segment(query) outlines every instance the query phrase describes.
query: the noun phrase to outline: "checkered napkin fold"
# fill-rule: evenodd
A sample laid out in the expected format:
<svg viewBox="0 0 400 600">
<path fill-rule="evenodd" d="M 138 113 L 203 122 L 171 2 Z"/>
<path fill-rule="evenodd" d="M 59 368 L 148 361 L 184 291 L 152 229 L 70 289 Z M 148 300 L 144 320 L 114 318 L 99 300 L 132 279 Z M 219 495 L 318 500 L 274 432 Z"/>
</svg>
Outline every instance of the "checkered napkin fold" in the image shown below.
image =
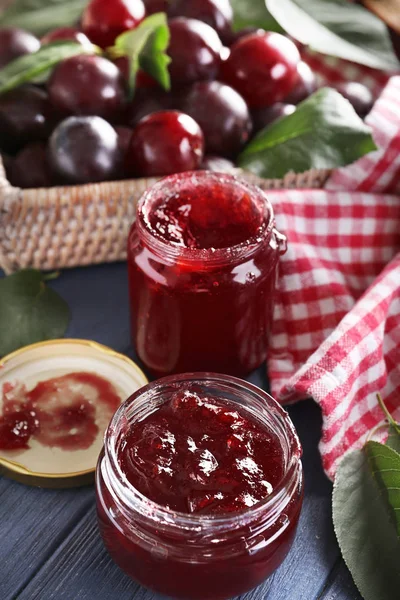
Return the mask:
<svg viewBox="0 0 400 600">
<path fill-rule="evenodd" d="M 388 408 L 396 419 L 400 422 L 400 76 L 387 77 L 382 73 L 333 59 L 323 62 L 316 55 L 305 58 L 328 84 L 347 78 L 368 84 L 380 96 L 366 121 L 372 128 L 375 141 L 379 149 L 345 168 L 336 170 L 323 190 L 289 190 L 268 192 L 275 209 L 278 229 L 288 235 L 288 251 L 281 261 L 281 274 L 272 333 L 268 369 L 273 395 L 286 404 L 311 395 L 323 411 L 323 428 L 320 446 L 324 469 L 332 479 L 340 460 L 347 451 L 361 447 L 370 431 L 385 419 L 376 399 L 376 393 L 380 392 Z"/>
</svg>

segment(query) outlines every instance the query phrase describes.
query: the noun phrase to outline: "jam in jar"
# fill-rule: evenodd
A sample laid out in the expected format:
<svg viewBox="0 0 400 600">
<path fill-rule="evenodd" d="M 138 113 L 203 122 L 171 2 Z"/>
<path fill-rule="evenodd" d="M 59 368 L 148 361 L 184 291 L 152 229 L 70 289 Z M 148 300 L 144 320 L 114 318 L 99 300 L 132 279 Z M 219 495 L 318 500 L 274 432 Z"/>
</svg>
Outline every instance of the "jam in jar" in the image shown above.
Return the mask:
<svg viewBox="0 0 400 600">
<path fill-rule="evenodd" d="M 255 369 L 265 360 L 272 317 L 279 254 L 285 251 L 286 238 L 275 230 L 272 207 L 262 190 L 230 175 L 200 171 L 178 174 L 162 179 L 144 194 L 138 204 L 137 217 L 128 238 L 128 264 L 133 342 L 139 357 L 154 376 L 197 370 L 212 371 L 242 376 Z"/>
<path fill-rule="evenodd" d="M 140 389 L 117 410 L 106 433 L 105 444 L 98 463 L 96 479 L 97 506 L 100 531 L 108 551 L 117 564 L 139 583 L 160 593 L 176 598 L 222 600 L 244 593 L 261 583 L 282 563 L 293 541 L 303 499 L 303 481 L 300 443 L 287 413 L 265 392 L 249 383 L 226 375 L 196 373 L 163 378 Z"/>
</svg>

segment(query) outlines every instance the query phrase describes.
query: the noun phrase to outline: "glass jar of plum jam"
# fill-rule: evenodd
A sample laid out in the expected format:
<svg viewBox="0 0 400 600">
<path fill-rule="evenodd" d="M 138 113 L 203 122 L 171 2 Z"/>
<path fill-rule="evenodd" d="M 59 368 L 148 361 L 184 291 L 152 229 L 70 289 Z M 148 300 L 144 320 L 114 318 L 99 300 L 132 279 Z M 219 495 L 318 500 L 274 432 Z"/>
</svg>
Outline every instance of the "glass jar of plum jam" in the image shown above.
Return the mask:
<svg viewBox="0 0 400 600">
<path fill-rule="evenodd" d="M 226 375 L 195 373 L 163 378 L 142 388 L 130 397 L 116 412 L 106 434 L 104 447 L 97 466 L 96 485 L 98 518 L 102 538 L 112 558 L 132 578 L 148 588 L 175 598 L 222 600 L 244 593 L 261 583 L 282 563 L 292 544 L 303 500 L 303 480 L 300 443 L 291 420 L 281 406 L 266 393 L 252 384 Z"/>
<path fill-rule="evenodd" d="M 162 179 L 143 195 L 138 205 L 137 216 L 128 238 L 128 263 L 133 343 L 141 360 L 151 373 L 157 377 L 174 373 L 205 370 L 243 376 L 257 367 L 265 360 L 272 317 L 279 254 L 286 250 L 286 238 L 276 231 L 272 206 L 261 190 L 231 175 L 201 171 L 181 173 Z"/>
</svg>

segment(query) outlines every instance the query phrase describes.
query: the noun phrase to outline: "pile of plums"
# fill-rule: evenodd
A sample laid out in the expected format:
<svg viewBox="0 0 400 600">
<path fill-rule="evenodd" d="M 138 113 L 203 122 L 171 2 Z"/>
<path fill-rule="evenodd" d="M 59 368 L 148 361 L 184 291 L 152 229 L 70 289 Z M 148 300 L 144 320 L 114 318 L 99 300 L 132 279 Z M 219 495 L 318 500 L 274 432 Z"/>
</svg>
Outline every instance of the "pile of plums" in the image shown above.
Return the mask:
<svg viewBox="0 0 400 600">
<path fill-rule="evenodd" d="M 276 120 L 295 111 L 296 105 L 316 90 L 315 76 L 306 63 L 302 62 L 296 45 L 284 35 L 258 30 L 232 31 L 232 10 L 229 0 L 92 0 L 83 13 L 79 29 L 67 27 L 51 31 L 40 41 L 28 32 L 13 28 L 0 29 L 0 68 L 19 56 L 37 51 L 41 45 L 58 40 L 73 40 L 87 48 L 92 42 L 104 49 L 110 47 L 121 32 L 137 27 L 145 17 L 156 12 L 167 12 L 171 38 L 169 44 L 171 91 L 167 93 L 146 73 L 139 71 L 134 99 L 129 101 L 127 91 L 128 62 L 126 56 L 111 61 L 106 55 L 81 54 L 58 63 L 44 86 L 28 84 L 0 95 L 0 147 L 11 184 L 21 187 L 39 187 L 63 184 L 77 184 L 135 177 L 157 176 L 202 168 L 221 171 L 231 169 L 237 156 L 253 135 Z M 350 83 L 340 87 L 341 93 L 349 99 L 361 117 L 368 113 L 373 101 L 370 93 L 362 84 Z"/>
</svg>

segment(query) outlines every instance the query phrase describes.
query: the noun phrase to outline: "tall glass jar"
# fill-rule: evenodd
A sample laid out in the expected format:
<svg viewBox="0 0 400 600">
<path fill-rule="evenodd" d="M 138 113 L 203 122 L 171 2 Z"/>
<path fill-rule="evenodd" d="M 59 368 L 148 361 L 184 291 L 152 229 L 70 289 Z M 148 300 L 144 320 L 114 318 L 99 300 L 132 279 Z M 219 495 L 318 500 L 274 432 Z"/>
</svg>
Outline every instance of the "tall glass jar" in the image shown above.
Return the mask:
<svg viewBox="0 0 400 600">
<path fill-rule="evenodd" d="M 303 499 L 303 478 L 301 462 L 301 447 L 291 420 L 279 404 L 265 392 L 250 383 L 224 375 L 197 373 L 163 378 L 146 386 L 134 394 L 116 412 L 106 433 L 104 449 L 99 459 L 96 478 L 97 508 L 101 535 L 112 558 L 131 577 L 148 588 L 175 598 L 190 600 L 223 600 L 243 593 L 261 583 L 279 566 L 287 554 L 293 541 Z M 124 477 L 120 464 L 119 457 L 124 448 L 124 441 L 131 425 L 144 419 L 189 383 L 209 397 L 220 398 L 234 409 L 239 408 L 275 434 L 280 444 L 282 452 L 283 477 L 269 497 L 250 508 L 232 513 L 214 515 L 188 514 L 172 511 L 146 498 Z"/>
<path fill-rule="evenodd" d="M 128 265 L 130 294 L 132 339 L 138 355 L 152 374 L 158 376 L 181 372 L 205 370 L 243 376 L 257 367 L 265 360 L 272 317 L 279 255 L 286 250 L 286 238 L 276 231 L 272 206 L 265 195 L 260 189 L 230 175 L 199 171 L 174 175 L 160 181 L 144 194 L 139 202 L 136 220 L 131 229 L 128 242 Z M 254 207 L 262 213 L 262 222 L 256 236 L 231 247 L 209 248 L 189 248 L 167 241 L 149 226 L 149 215 L 163 199 L 173 197 L 177 194 L 190 196 L 197 189 L 204 189 L 210 194 L 217 185 L 218 189 L 215 202 L 219 201 L 221 193 L 250 197 Z"/>
</svg>

